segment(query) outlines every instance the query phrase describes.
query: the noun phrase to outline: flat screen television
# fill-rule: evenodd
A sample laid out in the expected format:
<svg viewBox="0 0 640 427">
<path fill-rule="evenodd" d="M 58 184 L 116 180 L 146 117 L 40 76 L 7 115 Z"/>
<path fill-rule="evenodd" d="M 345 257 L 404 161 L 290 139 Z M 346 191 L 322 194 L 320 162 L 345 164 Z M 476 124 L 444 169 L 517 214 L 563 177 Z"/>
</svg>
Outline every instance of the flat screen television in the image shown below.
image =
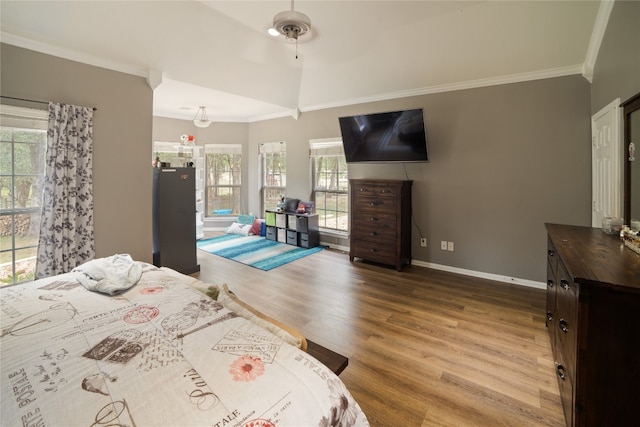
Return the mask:
<svg viewBox="0 0 640 427">
<path fill-rule="evenodd" d="M 413 110 L 396 111 L 345 117 L 339 118 L 344 150 L 347 163 L 364 162 L 425 162 L 429 161 L 423 109 L 411 109 Z"/>
</svg>

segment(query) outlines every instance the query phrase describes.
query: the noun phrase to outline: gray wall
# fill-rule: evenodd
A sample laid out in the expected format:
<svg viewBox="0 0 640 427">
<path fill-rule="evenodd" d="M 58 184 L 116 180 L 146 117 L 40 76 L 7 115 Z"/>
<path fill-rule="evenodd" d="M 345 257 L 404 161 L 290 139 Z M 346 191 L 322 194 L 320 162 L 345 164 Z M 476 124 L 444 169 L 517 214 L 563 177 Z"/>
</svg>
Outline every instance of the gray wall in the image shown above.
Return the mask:
<svg viewBox="0 0 640 427">
<path fill-rule="evenodd" d="M 152 256 L 151 225 L 151 177 L 150 164 L 152 121 L 152 91 L 143 78 L 91 66 L 8 45 L 1 44 L 0 93 L 6 96 L 97 107 L 94 119 L 94 147 L 93 168 L 94 190 L 94 219 L 96 255 L 100 257 L 121 253 L 130 253 L 135 259 L 151 262 Z"/>
<path fill-rule="evenodd" d="M 350 166 L 350 177 L 413 179 L 414 185 L 413 257 L 417 260 L 488 273 L 544 282 L 545 222 L 590 225 L 590 115 L 615 98 L 627 99 L 640 90 L 638 35 L 640 2 L 616 2 L 598 57 L 591 86 L 580 75 L 422 96 L 304 113 L 298 120 L 284 118 L 245 124 L 214 124 L 209 128 L 195 131 L 198 143 L 244 142 L 245 148 L 247 211 L 258 212 L 257 143 L 286 140 L 288 148 L 288 194 L 305 199 L 310 194 L 308 140 L 339 136 L 338 116 L 419 107 L 425 108 L 432 161 L 427 164 L 394 164 Z M 77 63 L 2 44 L 1 91 L 3 95 L 96 106 L 94 173 L 96 244 L 99 257 L 126 251 L 138 259 L 151 260 L 150 160 L 152 139 L 171 140 L 195 129 L 188 121 L 154 120 L 152 133 L 152 92 L 142 78 Z M 440 252 L 439 240 L 455 241 L 455 252 Z M 418 227 L 429 240 L 429 248 L 420 248 Z"/>
<path fill-rule="evenodd" d="M 246 212 L 260 212 L 257 144 L 282 140 L 287 142 L 287 196 L 309 199 L 311 190 L 308 140 L 340 136 L 338 116 L 424 107 L 431 161 L 426 163 L 349 165 L 349 175 L 353 178 L 413 179 L 413 200 L 412 251 L 414 260 L 514 278 L 544 282 L 546 237 L 544 222 L 590 225 L 591 171 L 590 132 L 590 85 L 581 75 L 564 77 L 406 98 L 303 113 L 298 120 L 288 117 L 245 124 L 215 124 L 196 135 L 197 144 L 238 142 L 245 138 L 244 168 L 248 206 Z M 154 122 L 154 140 L 178 139 L 180 134 L 195 129 L 189 121 L 156 118 Z M 440 251 L 440 240 L 455 242 L 455 252 Z M 348 246 L 348 241 L 323 236 L 322 241 Z M 428 239 L 428 248 L 420 247 L 420 233 Z"/>
<path fill-rule="evenodd" d="M 612 10 L 605 35 L 602 42 L 594 69 L 594 74 L 592 86 L 591 112 L 595 113 L 615 99 L 619 97 L 622 103 L 640 92 L 640 1 L 616 1 Z M 640 181 L 634 173 L 632 177 L 632 205 L 632 212 L 640 212 L 640 199 L 638 189 Z M 626 147 L 623 147 L 622 159 L 626 159 Z M 634 169 L 637 175 L 637 160 Z M 632 136 L 638 134 L 632 132 Z"/>
<path fill-rule="evenodd" d="M 249 123 L 226 123 L 218 122 L 212 123 L 208 128 L 198 128 L 193 125 L 192 121 L 188 120 L 175 119 L 160 117 L 153 117 L 153 130 L 152 141 L 175 142 L 179 142 L 181 134 L 189 134 L 194 136 L 196 144 L 202 146 L 206 144 L 243 144 L 243 159 L 248 159 L 250 155 L 248 151 L 248 141 Z M 248 187 L 246 185 L 242 197 L 242 205 L 244 213 L 250 213 L 248 198 L 251 193 L 252 198 L 255 191 L 249 192 Z M 230 221 L 211 221 L 205 220 L 205 227 L 215 227 L 228 226 Z M 244 166 L 243 171 L 242 180 L 244 183 L 248 182 L 248 168 Z M 254 214 L 259 213 L 255 210 Z"/>
<path fill-rule="evenodd" d="M 431 162 L 427 163 L 349 165 L 350 178 L 413 179 L 413 213 L 412 252 L 415 260 L 510 277 L 545 282 L 545 222 L 590 225 L 590 90 L 588 82 L 579 75 L 558 78 L 443 93 L 303 113 L 298 120 L 283 118 L 251 123 L 249 137 L 249 153 L 257 153 L 257 143 L 282 140 L 287 141 L 287 195 L 305 199 L 310 193 L 308 146 L 309 139 L 339 136 L 338 116 L 420 107 L 424 108 Z M 249 188 L 257 188 L 257 157 L 249 156 Z M 454 241 L 455 252 L 440 251 L 440 240 Z M 419 246 L 419 228 L 430 244 L 426 249 Z M 251 198 L 250 209 L 258 210 L 259 200 Z"/>
<path fill-rule="evenodd" d="M 615 1 L 594 68 L 594 72 L 591 93 L 591 114 L 595 113 L 618 97 L 622 101 L 627 100 L 640 91 L 640 1 Z"/>
</svg>

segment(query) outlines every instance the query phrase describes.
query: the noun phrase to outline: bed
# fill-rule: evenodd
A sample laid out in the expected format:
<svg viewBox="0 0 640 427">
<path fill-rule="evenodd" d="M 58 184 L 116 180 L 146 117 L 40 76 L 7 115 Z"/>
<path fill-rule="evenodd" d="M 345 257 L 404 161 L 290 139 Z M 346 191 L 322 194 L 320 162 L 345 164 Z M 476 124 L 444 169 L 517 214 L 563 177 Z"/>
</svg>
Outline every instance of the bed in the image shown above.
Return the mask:
<svg viewBox="0 0 640 427">
<path fill-rule="evenodd" d="M 164 267 L 160 268 L 144 263 L 135 263 L 141 270 L 139 279 L 127 290 L 105 293 L 92 290 L 81 280 L 82 272 L 74 272 L 0 289 L 1 327 L 1 426 L 208 426 L 221 427 L 308 426 L 367 426 L 367 419 L 341 380 L 320 362 L 287 338 L 296 335 L 267 330 L 240 310 L 233 311 L 222 301 L 213 299 L 202 293 L 209 287 L 198 280 Z M 228 297 L 225 289 L 219 290 Z"/>
</svg>

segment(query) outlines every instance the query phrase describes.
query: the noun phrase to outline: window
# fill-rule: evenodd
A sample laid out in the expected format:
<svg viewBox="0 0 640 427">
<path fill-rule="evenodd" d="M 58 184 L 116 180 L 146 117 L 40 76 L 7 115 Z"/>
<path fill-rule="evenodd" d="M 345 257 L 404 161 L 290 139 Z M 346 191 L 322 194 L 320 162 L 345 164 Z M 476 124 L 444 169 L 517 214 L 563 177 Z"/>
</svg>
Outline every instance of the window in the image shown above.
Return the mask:
<svg viewBox="0 0 640 427">
<path fill-rule="evenodd" d="M 172 167 L 186 167 L 188 163 L 193 162 L 199 155 L 199 150 L 202 148 L 195 145 L 184 145 L 178 142 L 167 142 L 155 141 L 153 144 L 154 154 L 154 158 L 158 157 L 161 162 L 167 163 Z"/>
<path fill-rule="evenodd" d="M 262 210 L 271 209 L 275 209 L 282 195 L 286 193 L 286 142 L 277 142 L 275 143 L 266 143 L 260 144 L 259 148 L 261 171 Z"/>
<path fill-rule="evenodd" d="M 205 194 L 205 211 L 207 217 L 213 217 L 221 215 L 237 215 L 242 213 L 241 198 L 242 189 L 241 185 L 242 165 L 242 146 L 239 144 L 206 144 L 205 147 L 205 185 L 206 189 Z"/>
<path fill-rule="evenodd" d="M 34 279 L 40 223 L 42 194 L 45 168 L 45 159 L 47 135 L 48 115 L 47 111 L 1 105 L 0 110 L 0 284 L 9 284 L 29 281 Z"/>
<path fill-rule="evenodd" d="M 348 232 L 349 216 L 349 187 L 347 165 L 341 140 L 329 139 L 331 140 L 314 140 L 310 142 L 310 151 L 313 188 L 312 192 L 315 206 L 315 211 L 319 217 L 319 226 L 324 229 Z"/>
</svg>

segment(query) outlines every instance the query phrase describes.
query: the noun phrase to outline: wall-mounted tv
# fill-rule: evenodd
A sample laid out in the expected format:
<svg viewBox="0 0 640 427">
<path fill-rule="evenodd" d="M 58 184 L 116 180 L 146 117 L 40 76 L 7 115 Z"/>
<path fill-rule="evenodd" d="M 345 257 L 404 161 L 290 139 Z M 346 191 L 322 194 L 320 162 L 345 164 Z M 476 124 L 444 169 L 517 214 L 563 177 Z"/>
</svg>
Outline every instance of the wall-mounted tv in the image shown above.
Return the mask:
<svg viewBox="0 0 640 427">
<path fill-rule="evenodd" d="M 347 163 L 364 162 L 428 162 L 427 142 L 423 109 L 411 109 L 413 110 L 396 111 L 345 117 L 339 118 L 344 150 Z"/>
</svg>

